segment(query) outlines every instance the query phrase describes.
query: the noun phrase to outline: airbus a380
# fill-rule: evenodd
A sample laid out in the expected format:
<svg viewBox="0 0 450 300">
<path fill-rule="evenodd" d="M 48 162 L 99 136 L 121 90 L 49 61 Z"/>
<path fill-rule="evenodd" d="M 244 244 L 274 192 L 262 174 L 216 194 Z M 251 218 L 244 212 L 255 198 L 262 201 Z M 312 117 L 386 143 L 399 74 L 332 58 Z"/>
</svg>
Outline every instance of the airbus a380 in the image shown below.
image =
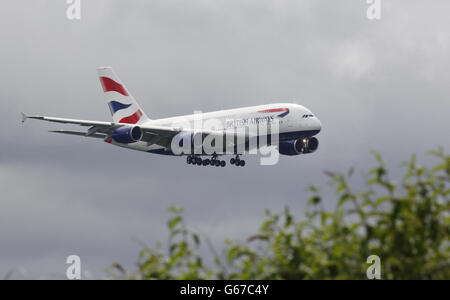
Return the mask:
<svg viewBox="0 0 450 300">
<path fill-rule="evenodd" d="M 261 138 L 261 133 L 256 134 L 257 138 L 256 143 L 251 143 L 249 132 L 244 130 L 254 124 L 267 124 L 277 120 L 278 140 L 277 146 L 279 154 L 288 155 L 295 155 L 311 153 L 317 150 L 319 143 L 315 136 L 320 132 L 322 125 L 318 118 L 309 110 L 301 105 L 289 103 L 279 103 L 210 112 L 201 114 L 201 118 L 204 123 L 213 120 L 219 121 L 222 126 L 218 128 L 197 130 L 192 124 L 198 119 L 198 114 L 188 115 L 154 120 L 149 118 L 114 72 L 111 67 L 100 67 L 97 71 L 112 117 L 112 122 L 82 120 L 22 114 L 22 123 L 27 119 L 34 119 L 67 124 L 73 124 L 88 127 L 86 131 L 55 130 L 50 132 L 103 139 L 106 143 L 131 149 L 157 154 L 183 156 L 187 156 L 187 163 L 192 165 L 225 167 L 226 161 L 218 159 L 222 155 L 231 154 L 230 163 L 236 166 L 245 166 L 245 161 L 239 156 L 253 147 L 257 149 L 267 145 L 259 142 Z M 175 146 L 182 146 L 187 137 L 195 145 L 194 137 L 199 135 L 204 139 L 211 137 L 219 139 L 231 136 L 220 148 L 211 153 L 203 150 L 197 151 L 178 151 Z M 270 131 L 265 131 L 265 139 L 271 141 L 268 137 Z M 240 142 L 244 146 L 238 148 Z M 184 124 L 180 126 L 175 124 Z"/>
</svg>

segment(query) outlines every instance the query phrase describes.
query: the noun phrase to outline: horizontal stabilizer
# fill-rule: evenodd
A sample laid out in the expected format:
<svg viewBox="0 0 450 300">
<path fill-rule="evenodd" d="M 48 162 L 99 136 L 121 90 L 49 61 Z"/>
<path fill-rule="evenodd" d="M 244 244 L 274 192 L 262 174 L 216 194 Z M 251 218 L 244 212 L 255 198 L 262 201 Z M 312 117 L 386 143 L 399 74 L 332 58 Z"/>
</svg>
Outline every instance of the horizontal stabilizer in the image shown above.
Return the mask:
<svg viewBox="0 0 450 300">
<path fill-rule="evenodd" d="M 50 131 L 48 132 L 56 133 L 74 135 L 87 137 L 91 137 L 103 139 L 107 136 L 104 134 L 98 133 L 94 133 L 90 135 L 86 135 L 88 134 L 85 132 L 72 131 L 60 130 L 56 130 L 54 131 Z"/>
</svg>

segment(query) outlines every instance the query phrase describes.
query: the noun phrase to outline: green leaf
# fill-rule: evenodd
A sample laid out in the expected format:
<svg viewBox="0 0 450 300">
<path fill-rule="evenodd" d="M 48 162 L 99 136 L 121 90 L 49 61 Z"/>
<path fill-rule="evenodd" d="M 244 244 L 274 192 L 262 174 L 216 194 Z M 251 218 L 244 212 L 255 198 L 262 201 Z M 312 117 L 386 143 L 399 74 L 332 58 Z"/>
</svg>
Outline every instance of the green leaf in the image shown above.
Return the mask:
<svg viewBox="0 0 450 300">
<path fill-rule="evenodd" d="M 312 205 L 318 205 L 321 201 L 321 197 L 319 196 L 312 196 L 314 197 L 310 197 L 308 201 L 309 204 Z"/>
<path fill-rule="evenodd" d="M 381 204 L 390 200 L 390 198 L 386 196 L 384 196 L 377 198 L 377 200 L 375 202 L 375 206 L 379 206 Z"/>
<path fill-rule="evenodd" d="M 171 205 L 168 209 L 168 211 L 172 213 L 179 214 L 183 212 L 183 209 L 172 205 L 172 207 Z"/>
<path fill-rule="evenodd" d="M 340 207 L 352 197 L 353 196 L 349 193 L 347 193 L 343 194 L 340 198 L 340 199 L 338 203 L 338 207 Z"/>
<path fill-rule="evenodd" d="M 172 230 L 181 222 L 182 218 L 181 216 L 176 216 L 178 217 L 175 217 L 169 220 L 168 225 L 169 229 Z"/>
<path fill-rule="evenodd" d="M 194 241 L 197 246 L 200 245 L 200 239 L 198 235 L 194 233 L 192 235 Z"/>
</svg>

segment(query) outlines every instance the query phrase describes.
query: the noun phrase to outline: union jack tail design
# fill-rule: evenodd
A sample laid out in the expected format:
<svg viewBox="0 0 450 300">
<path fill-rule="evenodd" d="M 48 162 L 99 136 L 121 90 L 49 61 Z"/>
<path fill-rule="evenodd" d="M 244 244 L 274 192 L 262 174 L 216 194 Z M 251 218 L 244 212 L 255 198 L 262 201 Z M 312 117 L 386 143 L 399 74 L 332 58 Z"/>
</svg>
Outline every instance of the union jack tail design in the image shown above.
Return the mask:
<svg viewBox="0 0 450 300">
<path fill-rule="evenodd" d="M 115 73 L 111 67 L 99 67 L 97 71 L 103 90 L 107 99 L 109 108 L 112 116 L 113 122 L 118 123 L 139 124 L 149 120 L 149 119 L 136 101 Z"/>
</svg>

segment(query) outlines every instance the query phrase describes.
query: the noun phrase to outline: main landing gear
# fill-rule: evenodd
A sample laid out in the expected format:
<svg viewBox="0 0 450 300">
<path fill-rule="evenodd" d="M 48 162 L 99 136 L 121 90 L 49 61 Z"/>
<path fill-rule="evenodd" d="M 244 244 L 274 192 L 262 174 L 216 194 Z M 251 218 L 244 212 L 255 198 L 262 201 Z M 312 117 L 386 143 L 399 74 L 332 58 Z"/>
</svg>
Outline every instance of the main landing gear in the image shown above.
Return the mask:
<svg viewBox="0 0 450 300">
<path fill-rule="evenodd" d="M 187 156 L 187 164 L 189 164 L 201 166 L 209 166 L 207 165 L 213 166 L 220 167 L 224 167 L 226 166 L 226 162 L 222 160 L 217 159 L 217 155 L 213 155 L 211 159 L 203 159 L 198 156 L 194 156 L 191 155 Z"/>
<path fill-rule="evenodd" d="M 241 167 L 245 166 L 245 160 L 241 160 L 239 157 L 239 156 L 238 154 L 235 158 L 231 158 L 230 160 L 230 164 L 234 164 L 236 166 L 243 166 Z"/>
<path fill-rule="evenodd" d="M 189 164 L 201 166 L 208 166 L 225 167 L 227 163 L 223 160 L 219 160 L 217 155 L 212 155 L 212 159 L 203 159 L 199 156 L 194 155 L 191 155 L 187 156 L 187 164 Z M 241 159 L 240 159 L 239 155 L 236 155 L 236 157 L 230 159 L 230 164 L 237 166 L 241 166 L 241 167 L 245 166 L 245 160 Z"/>
</svg>

